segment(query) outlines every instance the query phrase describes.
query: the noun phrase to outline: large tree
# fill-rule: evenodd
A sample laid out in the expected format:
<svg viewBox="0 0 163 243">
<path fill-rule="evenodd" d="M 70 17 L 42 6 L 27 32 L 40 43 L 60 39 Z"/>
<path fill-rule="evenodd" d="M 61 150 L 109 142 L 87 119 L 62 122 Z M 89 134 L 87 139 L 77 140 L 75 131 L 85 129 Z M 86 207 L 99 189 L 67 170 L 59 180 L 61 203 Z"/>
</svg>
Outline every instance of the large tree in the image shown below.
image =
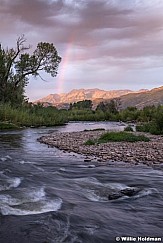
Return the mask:
<svg viewBox="0 0 163 243">
<path fill-rule="evenodd" d="M 99 109 L 99 111 L 108 112 L 113 114 L 117 114 L 120 107 L 121 103 L 119 98 L 114 98 L 116 99 L 112 99 L 107 102 L 100 102 L 97 106 L 96 110 L 98 111 Z"/>
<path fill-rule="evenodd" d="M 44 71 L 54 77 L 57 75 L 58 66 L 61 61 L 61 57 L 59 56 L 57 51 L 53 43 L 49 43 L 43 42 L 38 43 L 37 47 L 32 54 L 27 53 L 31 46 L 26 46 L 24 45 L 26 41 L 24 36 L 18 38 L 16 44 L 16 48 L 10 48 L 5 49 L 0 45 L 0 102 L 22 103 L 24 101 L 25 95 L 24 97 L 25 88 L 28 83 L 29 77 L 32 76 L 37 77 L 38 75 L 41 79 L 40 71 Z"/>
<path fill-rule="evenodd" d="M 91 110 L 93 105 L 92 101 L 90 100 L 82 100 L 84 101 L 79 101 L 72 104 L 71 102 L 70 104 L 70 108 L 68 109 L 73 110 Z"/>
</svg>

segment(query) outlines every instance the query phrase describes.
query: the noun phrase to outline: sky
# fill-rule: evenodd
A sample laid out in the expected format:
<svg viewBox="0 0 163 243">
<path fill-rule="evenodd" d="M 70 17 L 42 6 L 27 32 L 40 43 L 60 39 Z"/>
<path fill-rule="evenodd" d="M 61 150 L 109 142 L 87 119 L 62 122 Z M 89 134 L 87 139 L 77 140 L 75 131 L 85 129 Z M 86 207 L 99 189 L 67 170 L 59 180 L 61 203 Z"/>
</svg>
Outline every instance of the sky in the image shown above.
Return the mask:
<svg viewBox="0 0 163 243">
<path fill-rule="evenodd" d="M 36 48 L 38 42 L 46 42 L 53 43 L 62 59 L 58 71 L 58 75 L 54 78 L 46 74 L 42 74 L 44 81 L 39 78 L 35 79 L 31 77 L 28 85 L 26 89 L 26 95 L 32 101 L 54 93 L 61 93 L 68 92 L 73 89 L 86 88 L 97 88 L 106 90 L 129 89 L 133 90 L 146 89 L 150 89 L 163 85 L 163 0 L 0 0 L 0 42 L 3 47 L 15 47 L 17 38 L 24 34 L 27 41 L 26 44 L 30 44 L 33 50 Z"/>
</svg>

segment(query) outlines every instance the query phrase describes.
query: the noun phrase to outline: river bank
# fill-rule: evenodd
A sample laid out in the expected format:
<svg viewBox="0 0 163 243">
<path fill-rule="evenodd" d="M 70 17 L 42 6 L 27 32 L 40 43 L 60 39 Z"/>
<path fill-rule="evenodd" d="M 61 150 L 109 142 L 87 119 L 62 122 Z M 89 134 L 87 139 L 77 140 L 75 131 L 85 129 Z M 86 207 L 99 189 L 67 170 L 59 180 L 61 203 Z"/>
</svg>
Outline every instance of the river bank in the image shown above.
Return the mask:
<svg viewBox="0 0 163 243">
<path fill-rule="evenodd" d="M 91 145 L 86 145 L 84 144 L 87 140 L 92 139 L 97 139 L 107 131 L 101 130 L 96 131 L 85 131 L 75 132 L 53 133 L 49 135 L 43 136 L 37 140 L 42 143 L 44 143 L 52 147 L 56 147 L 62 150 L 69 152 L 76 152 L 74 153 L 85 155 L 85 161 L 89 161 L 94 160 L 101 162 L 110 161 L 121 162 L 128 162 L 136 165 L 142 163 L 151 166 L 154 164 L 158 164 L 163 163 L 163 137 L 149 134 L 144 134 L 151 139 L 149 142 L 137 142 L 133 143 L 127 142 L 109 142 L 101 144 Z M 135 132 L 135 134 L 143 134 L 141 133 Z"/>
<path fill-rule="evenodd" d="M 0 226 L 1 243 L 9 243 L 13 242 L 20 243 L 66 242 L 95 243 L 100 242 L 104 243 L 115 242 L 115 237 L 126 235 L 130 232 L 133 237 L 138 237 L 151 236 L 160 237 L 162 234 L 163 223 L 162 219 L 163 177 L 162 164 L 151 167 L 143 165 L 136 166 L 129 163 L 99 162 L 85 162 L 82 160 L 88 156 L 73 156 L 73 153 L 66 153 L 54 147 L 51 148 L 44 144 L 35 141 L 39 138 L 53 132 L 58 139 L 60 134 L 102 128 L 119 131 L 123 131 L 125 126 L 119 123 L 107 122 L 77 122 L 75 123 L 69 123 L 64 126 L 49 128 L 44 127 L 40 128 L 31 128 L 0 132 L 0 179 L 1 183 L 0 188 L 0 212 L 1 228 Z M 126 191 L 131 195 L 125 196 Z"/>
</svg>

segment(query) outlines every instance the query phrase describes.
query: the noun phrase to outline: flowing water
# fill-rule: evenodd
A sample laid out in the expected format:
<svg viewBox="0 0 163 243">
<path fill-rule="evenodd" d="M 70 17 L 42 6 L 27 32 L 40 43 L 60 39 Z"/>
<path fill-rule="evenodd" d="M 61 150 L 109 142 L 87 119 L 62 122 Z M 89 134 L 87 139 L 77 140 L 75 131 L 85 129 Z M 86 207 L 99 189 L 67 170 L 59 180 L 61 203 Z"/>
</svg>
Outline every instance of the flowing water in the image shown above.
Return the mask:
<svg viewBox="0 0 163 243">
<path fill-rule="evenodd" d="M 62 242 L 73 243 L 103 243 L 115 242 L 115 237 L 122 236 L 140 236 L 163 237 L 163 174 L 162 165 L 158 168 L 152 168 L 144 166 L 132 166 L 126 163 L 112 163 L 100 164 L 100 162 L 84 162 L 83 157 L 72 153 L 65 153 L 55 148 L 48 148 L 48 146 L 37 142 L 37 138 L 51 132 L 79 131 L 79 130 L 99 128 L 103 127 L 107 129 L 123 129 L 123 125 L 107 122 L 94 123 L 86 122 L 81 122 L 77 123 L 70 123 L 65 126 L 54 128 L 27 129 L 18 131 L 6 131 L 0 132 L 0 243 L 58 243 Z M 107 189 L 119 190 L 132 186 L 141 188 L 141 191 L 136 195 L 132 197 L 125 196 L 119 199 L 110 201 L 99 192 Z"/>
</svg>

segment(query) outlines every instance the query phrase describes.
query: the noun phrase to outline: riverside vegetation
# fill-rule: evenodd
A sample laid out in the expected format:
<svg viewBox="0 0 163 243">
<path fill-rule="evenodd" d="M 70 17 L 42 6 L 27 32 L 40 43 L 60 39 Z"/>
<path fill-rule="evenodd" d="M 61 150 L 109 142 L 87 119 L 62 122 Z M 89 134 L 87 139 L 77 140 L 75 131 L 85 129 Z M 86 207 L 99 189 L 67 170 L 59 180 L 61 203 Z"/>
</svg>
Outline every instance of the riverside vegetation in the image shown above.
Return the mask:
<svg viewBox="0 0 163 243">
<path fill-rule="evenodd" d="M 59 111 L 55 108 L 53 107 L 49 107 L 45 108 L 39 105 L 34 105 L 34 106 L 26 104 L 27 105 L 15 107 L 9 104 L 0 104 L 0 129 L 5 129 L 23 127 L 23 126 L 27 127 L 32 126 L 36 127 L 43 126 L 50 126 L 61 125 L 65 124 L 68 120 L 67 115 L 64 111 Z"/>
<path fill-rule="evenodd" d="M 61 59 L 53 43 L 44 43 L 42 42 L 38 43 L 37 47 L 32 54 L 24 53 L 31 47 L 23 45 L 26 41 L 24 36 L 18 38 L 15 49 L 11 48 L 4 49 L 0 44 L 0 129 L 21 127 L 24 126 L 47 126 L 62 125 L 69 121 L 121 121 L 130 122 L 130 121 L 138 123 L 137 129 L 138 131 L 149 132 L 153 134 L 163 134 L 163 106 L 157 106 L 159 107 L 151 106 L 145 107 L 141 110 L 139 110 L 135 107 L 128 107 L 127 109 L 121 110 L 120 103 L 120 99 L 113 99 L 107 102 L 101 102 L 97 105 L 96 109 L 92 109 L 93 105 L 92 100 L 86 100 L 72 103 L 67 111 L 63 109 L 59 110 L 54 107 L 44 107 L 41 104 L 35 105 L 28 102 L 25 96 L 25 88 L 27 85 L 30 76 L 36 77 L 40 77 L 40 71 L 46 72 L 54 77 L 57 75 L 58 66 L 61 61 Z"/>
<path fill-rule="evenodd" d="M 85 145 L 93 145 L 102 143 L 113 142 L 122 142 L 120 141 L 129 142 L 135 142 L 142 141 L 149 142 L 150 140 L 149 138 L 144 136 L 145 135 L 135 135 L 131 133 L 125 132 L 109 132 L 102 134 L 98 139 L 94 140 L 89 140 L 85 142 Z"/>
<path fill-rule="evenodd" d="M 49 74 L 54 78 L 57 74 L 58 66 L 61 61 L 61 57 L 59 56 L 57 51 L 53 43 L 49 43 L 43 42 L 38 43 L 36 48 L 30 55 L 27 51 L 31 47 L 25 45 L 26 40 L 24 36 L 22 36 L 17 39 L 16 44 L 16 48 L 3 48 L 0 43 L 0 129 L 4 129 L 13 128 L 24 126 L 44 126 L 42 125 L 50 126 L 57 125 L 65 123 L 67 119 L 64 114 L 64 112 L 60 112 L 56 109 L 52 107 L 49 107 L 46 109 L 39 105 L 32 105 L 28 103 L 25 94 L 25 87 L 27 86 L 28 82 L 30 76 L 37 77 L 43 79 L 40 74 L 44 72 Z"/>
<path fill-rule="evenodd" d="M 97 106 L 96 110 L 92 110 L 91 105 L 89 109 L 77 109 L 76 106 L 71 108 L 69 112 L 68 116 L 70 120 L 79 121 L 85 121 L 83 120 L 92 121 L 114 121 L 133 122 L 137 124 L 136 129 L 138 131 L 145 132 L 149 132 L 156 135 L 163 134 L 163 106 L 160 105 L 156 107 L 154 105 L 152 106 L 147 106 L 140 110 L 135 107 L 129 107 L 123 110 L 120 109 L 120 104 L 119 99 L 116 99 L 109 101 L 106 103 L 102 102 Z M 130 128 L 126 128 L 130 130 L 127 131 L 131 131 Z"/>
<path fill-rule="evenodd" d="M 163 136 L 147 134 L 144 138 L 144 134 L 139 133 L 139 137 L 137 133 L 133 133 L 123 132 L 113 133 L 109 131 L 101 130 L 88 130 L 86 131 L 72 132 L 52 133 L 48 135 L 42 137 L 38 139 L 39 142 L 44 143 L 51 147 L 56 147 L 67 152 L 74 152 L 78 154 L 85 156 L 84 161 L 89 162 L 93 161 L 101 164 L 102 162 L 111 161 L 118 162 L 122 161 L 137 165 L 137 164 L 141 163 L 151 166 L 159 164 L 163 162 Z"/>
<path fill-rule="evenodd" d="M 115 121 L 132 122 L 137 123 L 136 130 L 142 132 L 148 132 L 156 135 L 163 134 L 163 106 L 157 106 L 159 107 L 152 106 L 144 107 L 141 111 L 134 107 L 129 107 L 123 110 L 110 111 L 109 109 L 105 111 L 101 110 L 97 106 L 96 110 L 85 108 L 71 108 L 68 110 L 62 109 L 58 110 L 57 108 L 53 107 L 44 107 L 40 104 L 36 105 L 26 102 L 20 105 L 5 103 L 0 102 L 0 129 L 8 128 L 12 128 L 12 123 L 14 129 L 16 125 L 17 127 L 28 126 L 33 126 L 37 127 L 42 126 L 49 126 L 62 125 L 70 121 Z M 126 131 L 132 131 L 130 127 L 126 127 Z"/>
</svg>

